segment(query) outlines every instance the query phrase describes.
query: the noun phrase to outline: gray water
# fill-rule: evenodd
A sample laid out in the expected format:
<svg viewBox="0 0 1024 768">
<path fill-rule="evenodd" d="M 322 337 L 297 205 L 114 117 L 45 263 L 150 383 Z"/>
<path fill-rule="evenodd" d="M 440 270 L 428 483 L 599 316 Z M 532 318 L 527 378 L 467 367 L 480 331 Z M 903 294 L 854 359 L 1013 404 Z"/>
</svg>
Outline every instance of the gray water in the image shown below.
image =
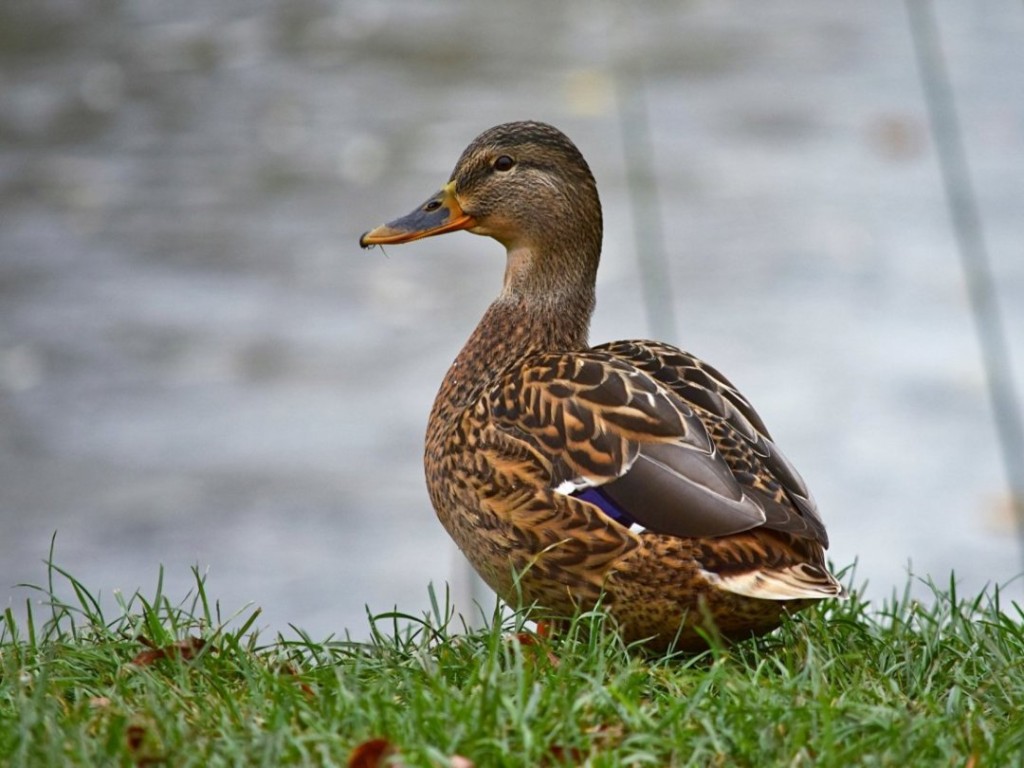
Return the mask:
<svg viewBox="0 0 1024 768">
<path fill-rule="evenodd" d="M 427 412 L 442 374 L 501 282 L 502 254 L 497 244 L 463 233 L 386 250 L 359 251 L 359 232 L 412 208 L 445 181 L 460 151 L 480 130 L 507 119 L 536 118 L 561 126 L 588 156 L 602 191 L 607 233 L 592 340 L 658 335 L 705 357 L 741 386 L 812 487 L 830 531 L 835 564 L 858 562 L 856 578 L 876 600 L 907 584 L 908 571 L 946 584 L 953 570 L 966 590 L 1009 581 L 1022 569 L 978 350 L 902 4 L 640 2 L 627 14 L 611 3 L 321 2 L 7 0 L 0 10 L 0 584 L 6 605 L 39 598 L 19 583 L 43 583 L 50 537 L 56 531 L 55 561 L 108 601 L 115 590 L 152 593 L 161 563 L 171 598 L 184 597 L 196 565 L 228 613 L 251 601 L 264 608 L 259 627 L 365 635 L 364 609 L 421 611 L 429 584 L 454 580 L 468 611 L 463 563 L 432 514 L 422 481 L 421 443 Z M 1019 382 L 1024 380 L 1024 8 L 1017 2 L 970 4 L 948 0 L 937 7 Z M 640 103 L 649 120 L 676 327 L 645 309 L 623 153 L 640 125 L 621 116 Z"/>
</svg>

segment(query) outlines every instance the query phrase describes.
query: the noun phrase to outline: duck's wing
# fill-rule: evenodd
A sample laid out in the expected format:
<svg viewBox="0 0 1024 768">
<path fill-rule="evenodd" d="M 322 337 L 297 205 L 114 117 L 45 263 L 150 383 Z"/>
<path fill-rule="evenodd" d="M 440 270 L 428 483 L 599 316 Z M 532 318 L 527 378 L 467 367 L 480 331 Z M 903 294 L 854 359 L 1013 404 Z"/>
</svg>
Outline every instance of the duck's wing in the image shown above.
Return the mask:
<svg viewBox="0 0 1024 768">
<path fill-rule="evenodd" d="M 633 341 L 632 346 L 610 345 L 585 352 L 537 355 L 505 373 L 479 404 L 476 416 L 527 447 L 546 467 L 545 478 L 551 490 L 587 500 L 618 521 L 660 533 L 684 537 L 721 537 L 764 526 L 824 542 L 824 531 L 801 481 L 785 460 L 777 457 L 760 421 L 745 402 L 742 409 L 716 389 L 703 387 L 709 394 L 692 402 L 668 382 L 644 369 L 643 347 Z M 791 500 L 768 467 L 777 468 L 791 487 L 804 490 L 799 504 Z M 716 397 L 724 402 L 716 410 L 707 408 Z M 726 381 L 720 385 L 734 391 Z"/>
<path fill-rule="evenodd" d="M 691 354 L 667 344 L 650 341 L 620 341 L 598 346 L 595 350 L 610 354 L 636 368 L 668 388 L 690 408 L 705 427 L 711 440 L 741 487 L 760 501 L 766 513 L 765 528 L 816 541 L 827 549 L 828 538 L 815 501 L 806 484 L 793 466 L 775 444 L 762 420 L 749 402 L 728 379 L 713 367 Z"/>
</svg>

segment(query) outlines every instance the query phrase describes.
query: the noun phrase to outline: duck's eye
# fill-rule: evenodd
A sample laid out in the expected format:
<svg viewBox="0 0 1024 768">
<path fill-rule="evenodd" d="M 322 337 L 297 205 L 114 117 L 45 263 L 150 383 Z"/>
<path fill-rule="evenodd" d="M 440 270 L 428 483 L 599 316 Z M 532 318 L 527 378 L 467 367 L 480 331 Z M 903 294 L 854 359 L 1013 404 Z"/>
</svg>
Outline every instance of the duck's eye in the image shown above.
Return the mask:
<svg viewBox="0 0 1024 768">
<path fill-rule="evenodd" d="M 494 160 L 493 167 L 495 171 L 504 172 L 511 170 L 515 163 L 514 159 L 507 155 L 501 155 Z"/>
</svg>

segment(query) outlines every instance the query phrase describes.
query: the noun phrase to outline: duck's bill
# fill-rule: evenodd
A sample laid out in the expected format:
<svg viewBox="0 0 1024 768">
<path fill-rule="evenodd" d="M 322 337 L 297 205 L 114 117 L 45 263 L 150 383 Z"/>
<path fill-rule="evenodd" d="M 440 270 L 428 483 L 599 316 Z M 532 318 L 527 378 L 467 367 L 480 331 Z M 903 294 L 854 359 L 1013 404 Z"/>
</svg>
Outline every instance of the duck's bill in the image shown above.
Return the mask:
<svg viewBox="0 0 1024 768">
<path fill-rule="evenodd" d="M 463 211 L 454 194 L 454 183 L 450 182 L 415 211 L 365 233 L 361 236 L 359 242 L 362 247 L 366 248 L 376 245 L 403 243 L 448 232 L 472 228 L 476 226 L 475 219 Z"/>
</svg>

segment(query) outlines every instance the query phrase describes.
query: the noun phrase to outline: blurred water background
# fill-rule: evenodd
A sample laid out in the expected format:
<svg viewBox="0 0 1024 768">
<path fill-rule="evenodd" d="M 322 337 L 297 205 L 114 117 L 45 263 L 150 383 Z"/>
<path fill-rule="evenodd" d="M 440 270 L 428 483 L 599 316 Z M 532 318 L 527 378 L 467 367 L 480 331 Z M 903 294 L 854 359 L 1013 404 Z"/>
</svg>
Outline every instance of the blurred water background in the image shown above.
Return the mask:
<svg viewBox="0 0 1024 768">
<path fill-rule="evenodd" d="M 252 602 L 264 607 L 260 627 L 365 635 L 364 606 L 417 612 L 427 604 L 427 582 L 441 584 L 464 571 L 427 501 L 421 470 L 421 440 L 430 403 L 447 366 L 498 288 L 504 260 L 497 244 L 462 233 L 381 252 L 358 250 L 361 231 L 410 209 L 445 181 L 462 147 L 486 126 L 511 119 L 540 118 L 565 129 L 589 159 L 603 195 L 607 233 L 592 340 L 660 335 L 712 361 L 746 392 L 811 486 L 830 530 L 835 564 L 858 562 L 857 579 L 876 600 L 907 584 L 908 571 L 946 584 L 953 570 L 965 589 L 1011 581 L 1022 569 L 985 381 L 903 5 L 879 0 L 858 3 L 582 2 L 235 0 L 5 0 L 0 7 L 0 589 L 4 606 L 39 598 L 16 584 L 46 582 L 45 557 L 56 530 L 55 561 L 109 601 L 112 591 L 152 590 L 162 563 L 169 595 L 184 596 L 196 564 L 227 610 Z M 1020 2 L 966 3 L 943 0 L 936 8 L 1018 379 L 1024 381 L 1024 9 Z M 673 311 L 646 305 L 633 226 L 654 211 L 664 231 Z M 629 188 L 625 158 L 643 135 L 647 121 L 655 173 L 648 185 Z M 1019 580 L 1005 589 L 1016 600 L 1024 590 Z"/>
</svg>

